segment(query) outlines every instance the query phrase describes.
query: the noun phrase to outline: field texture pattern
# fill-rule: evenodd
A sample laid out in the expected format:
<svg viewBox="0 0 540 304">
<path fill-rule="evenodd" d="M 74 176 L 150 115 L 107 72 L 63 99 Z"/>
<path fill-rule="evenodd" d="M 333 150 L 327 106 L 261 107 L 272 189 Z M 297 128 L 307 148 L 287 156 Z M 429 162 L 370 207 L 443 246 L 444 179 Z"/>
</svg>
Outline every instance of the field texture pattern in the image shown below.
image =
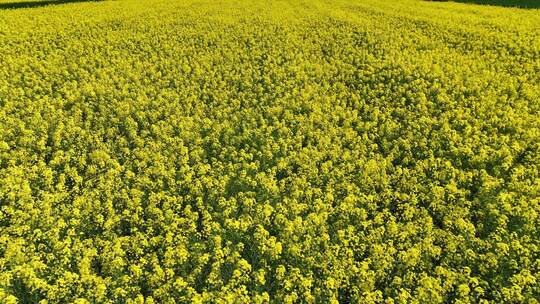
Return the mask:
<svg viewBox="0 0 540 304">
<path fill-rule="evenodd" d="M 116 1 L 69 3 L 0 10 L 0 303 L 539 303 L 540 289 L 540 10 L 407 0 L 265 1 L 120 0 Z"/>
</svg>

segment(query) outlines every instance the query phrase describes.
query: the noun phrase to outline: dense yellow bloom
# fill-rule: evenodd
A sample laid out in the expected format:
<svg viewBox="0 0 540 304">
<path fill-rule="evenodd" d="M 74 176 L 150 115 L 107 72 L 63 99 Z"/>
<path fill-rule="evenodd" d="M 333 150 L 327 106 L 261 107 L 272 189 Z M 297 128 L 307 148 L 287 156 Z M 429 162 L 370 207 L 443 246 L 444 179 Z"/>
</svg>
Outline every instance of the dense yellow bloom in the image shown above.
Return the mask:
<svg viewBox="0 0 540 304">
<path fill-rule="evenodd" d="M 528 303 L 537 303 L 540 296 L 540 15 L 538 10 L 407 0 L 265 1 L 122 0 L 78 3 L 0 10 L 0 303 Z"/>
</svg>

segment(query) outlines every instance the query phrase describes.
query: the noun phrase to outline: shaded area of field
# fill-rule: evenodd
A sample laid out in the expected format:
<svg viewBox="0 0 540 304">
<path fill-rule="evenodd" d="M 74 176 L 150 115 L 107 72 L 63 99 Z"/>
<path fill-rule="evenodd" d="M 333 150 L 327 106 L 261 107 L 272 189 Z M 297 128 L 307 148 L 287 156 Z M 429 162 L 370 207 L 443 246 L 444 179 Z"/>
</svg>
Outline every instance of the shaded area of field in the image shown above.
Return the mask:
<svg viewBox="0 0 540 304">
<path fill-rule="evenodd" d="M 475 4 L 488 5 L 502 6 L 507 7 L 514 7 L 527 8 L 536 9 L 540 8 L 540 0 L 455 0 L 455 2 Z"/>
<path fill-rule="evenodd" d="M 4 3 L 0 3 L 0 9 L 11 9 L 30 8 L 34 8 L 46 6 L 51 5 L 57 5 L 70 3 L 83 2 L 95 2 L 100 0 L 48 0 L 46 1 L 37 1 L 31 2 L 27 1 L 13 2 Z"/>
</svg>

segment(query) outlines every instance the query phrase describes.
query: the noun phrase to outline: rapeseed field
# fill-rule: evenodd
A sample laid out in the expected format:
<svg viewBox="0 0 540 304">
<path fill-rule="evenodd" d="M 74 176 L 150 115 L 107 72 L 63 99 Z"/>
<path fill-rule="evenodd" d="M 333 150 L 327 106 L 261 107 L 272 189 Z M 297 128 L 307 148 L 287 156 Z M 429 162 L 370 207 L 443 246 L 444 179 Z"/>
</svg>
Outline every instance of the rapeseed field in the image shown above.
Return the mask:
<svg viewBox="0 0 540 304">
<path fill-rule="evenodd" d="M 517 8 L 494 5 L 408 0 L 194 0 L 30 1 L 0 0 L 0 303 L 531 303 L 540 302 L 540 10 L 530 7 Z"/>
</svg>

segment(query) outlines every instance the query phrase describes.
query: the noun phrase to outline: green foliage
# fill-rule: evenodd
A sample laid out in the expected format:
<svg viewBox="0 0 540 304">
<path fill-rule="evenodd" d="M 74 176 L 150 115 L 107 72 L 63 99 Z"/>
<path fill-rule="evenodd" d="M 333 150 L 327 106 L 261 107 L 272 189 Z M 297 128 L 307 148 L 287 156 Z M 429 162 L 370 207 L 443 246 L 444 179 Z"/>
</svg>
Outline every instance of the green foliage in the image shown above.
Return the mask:
<svg viewBox="0 0 540 304">
<path fill-rule="evenodd" d="M 453 0 L 457 2 L 476 4 L 491 5 L 509 7 L 532 8 L 536 9 L 540 8 L 540 1 L 536 0 Z"/>
<path fill-rule="evenodd" d="M 72 3 L 77 3 L 92 1 L 104 1 L 102 0 L 2 0 L 0 3 L 0 10 L 9 9 L 35 8 L 54 5 L 60 5 Z"/>
<path fill-rule="evenodd" d="M 531 10 L 505 9 L 457 4 L 419 1 L 219 1 L 128 0 L 71 4 L 0 12 L 0 303 L 539 303 L 540 286 L 540 15 Z"/>
</svg>

